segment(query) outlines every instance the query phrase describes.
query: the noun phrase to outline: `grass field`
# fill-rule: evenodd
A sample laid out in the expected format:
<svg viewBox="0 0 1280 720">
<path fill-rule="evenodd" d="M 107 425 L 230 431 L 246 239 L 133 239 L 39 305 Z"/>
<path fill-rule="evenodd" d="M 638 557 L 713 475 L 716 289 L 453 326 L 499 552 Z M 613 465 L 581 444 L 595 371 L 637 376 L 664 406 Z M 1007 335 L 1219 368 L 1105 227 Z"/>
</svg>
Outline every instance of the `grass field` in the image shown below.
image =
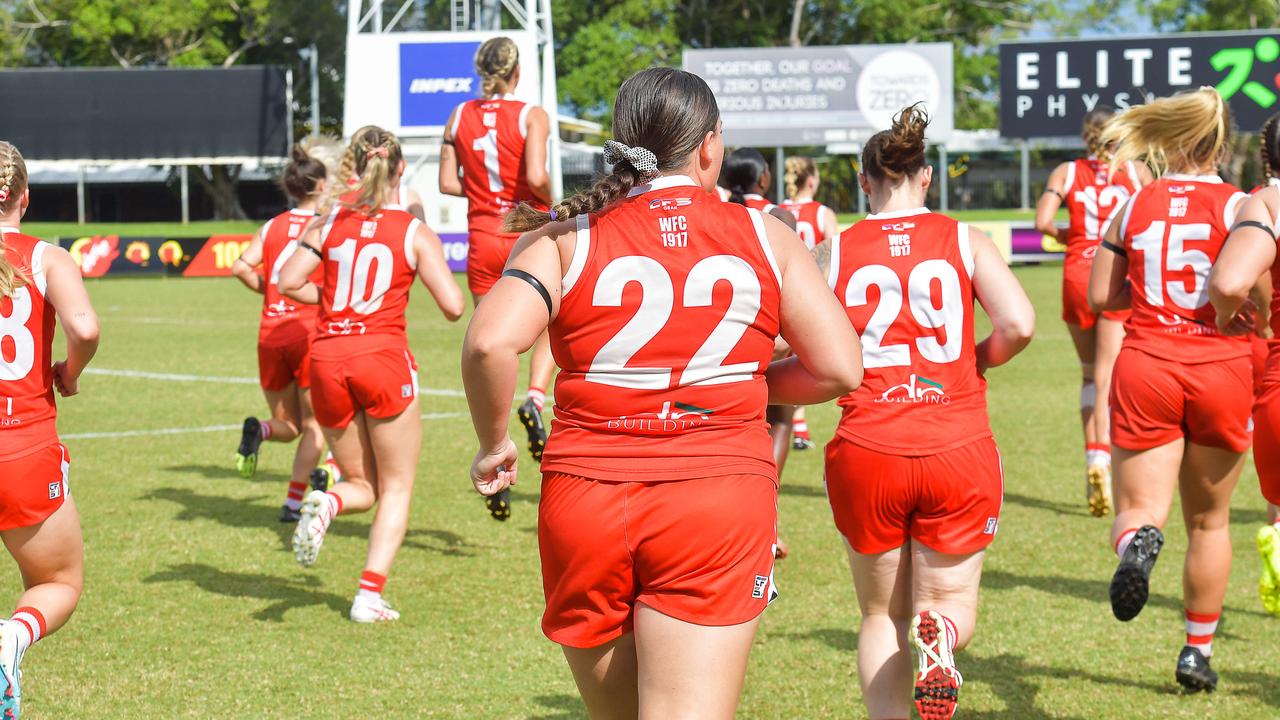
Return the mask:
<svg viewBox="0 0 1280 720">
<path fill-rule="evenodd" d="M 585 717 L 559 650 L 540 634 L 541 588 L 535 537 L 538 478 L 523 457 L 511 522 L 490 521 L 465 474 L 475 445 L 460 390 L 457 354 L 464 325 L 445 323 L 419 288 L 410 307 L 410 342 L 423 367 L 423 387 L 450 392 L 424 395 L 424 443 L 409 536 L 391 576 L 386 595 L 405 617 L 388 626 L 358 626 L 344 619 L 365 556 L 368 515 L 337 519 L 316 568 L 301 571 L 286 548 L 292 527 L 276 523 L 292 447 L 268 444 L 256 479 L 244 481 L 232 469 L 240 419 L 265 407 L 254 381 L 257 298 L 228 280 L 117 280 L 92 281 L 88 287 L 102 318 L 103 345 L 95 369 L 203 376 L 185 381 L 101 374 L 85 376 L 82 395 L 61 403 L 60 429 L 73 457 L 72 481 L 87 537 L 87 587 L 79 612 L 64 630 L 33 648 L 24 665 L 26 718 L 533 718 L 565 720 Z M 966 679 L 960 718 L 1255 718 L 1280 716 L 1274 620 L 1260 611 L 1251 538 L 1265 511 L 1251 468 L 1242 481 L 1234 509 L 1237 560 L 1214 661 L 1223 678 L 1217 694 L 1181 697 L 1172 678 L 1176 654 L 1183 642 L 1179 563 L 1185 545 L 1179 520 L 1170 521 L 1166 556 L 1154 571 L 1151 604 L 1137 621 L 1122 625 L 1111 618 L 1105 592 L 1113 566 L 1107 524 L 1084 511 L 1077 403 L 1078 367 L 1058 315 L 1058 267 L 1036 266 L 1017 270 L 1040 311 L 1038 339 L 1011 366 L 990 372 L 990 412 L 1008 473 L 1002 532 L 987 556 L 978 635 L 960 663 Z M 782 596 L 765 615 L 754 651 L 739 716 L 775 719 L 863 717 L 855 669 L 857 611 L 845 559 L 821 486 L 821 452 L 793 453 L 781 493 L 781 530 L 793 553 L 776 570 Z M 829 439 L 837 416 L 831 405 L 810 411 L 817 438 Z M 0 562 L 10 598 L 21 587 L 15 568 Z"/>
</svg>

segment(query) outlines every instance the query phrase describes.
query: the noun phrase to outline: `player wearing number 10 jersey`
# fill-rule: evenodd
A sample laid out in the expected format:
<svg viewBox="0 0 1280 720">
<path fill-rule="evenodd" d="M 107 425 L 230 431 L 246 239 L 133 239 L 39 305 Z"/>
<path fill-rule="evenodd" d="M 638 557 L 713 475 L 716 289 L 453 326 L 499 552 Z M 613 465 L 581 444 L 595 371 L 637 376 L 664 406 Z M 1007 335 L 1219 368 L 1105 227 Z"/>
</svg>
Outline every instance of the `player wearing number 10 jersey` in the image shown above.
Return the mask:
<svg viewBox="0 0 1280 720">
<path fill-rule="evenodd" d="M 563 649 L 591 717 L 666 717 L 733 718 L 758 617 L 771 599 L 778 482 L 764 421 L 765 403 L 822 402 L 856 385 L 861 373 L 856 339 L 796 235 L 776 219 L 711 196 L 724 153 L 715 97 L 702 79 L 677 69 L 653 68 L 633 75 L 619 88 L 614 111 L 615 140 L 605 145 L 613 171 L 590 189 L 553 207 L 550 214 L 522 206 L 509 219 L 511 229 L 526 231 L 492 297 L 477 308 L 463 345 L 463 376 L 480 445 L 472 470 L 472 481 L 484 495 L 499 491 L 515 480 L 515 447 L 508 437 L 506 413 L 521 353 L 548 327 L 561 372 L 556 387 L 556 423 L 545 455 L 538 527 L 546 605 L 542 630 Z M 770 365 L 775 336 L 781 331 L 800 358 Z"/>
<path fill-rule="evenodd" d="M 1135 618 L 1147 602 L 1149 576 L 1163 543 L 1162 531 L 1175 488 L 1180 488 L 1189 542 L 1183 576 L 1188 641 L 1178 658 L 1176 678 L 1188 691 L 1213 690 L 1218 678 L 1209 665 L 1212 641 L 1225 595 L 1230 566 L 1229 504 L 1250 439 L 1249 419 L 1253 396 L 1249 335 L 1254 327 L 1248 311 L 1219 327 L 1209 298 L 1208 277 L 1245 195 L 1219 178 L 1215 169 L 1231 149 L 1231 121 L 1225 101 L 1210 87 L 1131 108 L 1107 125 L 1103 141 L 1116 143 L 1116 162 L 1143 157 L 1168 172 L 1133 196 L 1109 230 L 1094 264 L 1088 294 L 1096 310 L 1132 305 L 1124 342 L 1115 366 L 1111 397 L 1116 513 L 1111 535 L 1120 561 L 1109 587 L 1113 612 L 1122 622 Z"/>
<path fill-rule="evenodd" d="M 922 719 L 950 719 L 962 680 L 954 665 L 954 652 L 968 643 L 974 631 L 983 552 L 996 533 L 1002 506 L 1003 470 L 987 417 L 985 370 L 1008 361 L 1028 344 L 1034 328 L 1034 309 L 999 253 L 986 235 L 923 207 L 933 173 L 924 153 L 927 116 L 914 105 L 896 117 L 892 129 L 875 134 L 864 147 L 862 183 L 873 213 L 818 249 L 819 264 L 826 266 L 828 281 L 862 339 L 865 373 L 863 386 L 839 400 L 844 412 L 835 437 L 826 448 L 826 490 L 838 530 L 846 537 L 862 620 L 857 663 L 868 713 L 873 718 L 907 717 L 909 698 L 900 691 L 909 672 L 908 640 L 919 655 L 914 701 Z M 973 307 L 977 298 L 992 320 L 992 336 L 975 344 Z M 909 638 L 899 635 L 910 621 Z"/>
<path fill-rule="evenodd" d="M 381 597 L 387 574 L 404 537 L 421 440 L 416 364 L 407 342 L 405 313 L 414 276 L 421 279 L 449 321 L 460 317 L 465 302 L 448 269 L 438 237 L 406 211 L 391 207 L 405 166 L 399 143 L 393 134 L 372 126 L 353 138 L 358 183 L 353 201 L 331 210 L 320 228 L 309 231 L 280 274 L 279 288 L 287 297 L 320 306 L 311 353 L 311 386 L 316 417 L 343 473 L 343 481 L 328 492 L 313 490 L 305 497 L 293 543 L 297 560 L 306 567 L 315 562 L 330 521 L 340 513 L 363 512 L 379 504 L 371 527 L 368 557 L 349 616 L 356 622 L 394 621 L 399 616 Z M 323 263 L 323 291 L 307 279 Z"/>
<path fill-rule="evenodd" d="M 77 509 L 68 484 L 70 457 L 57 435 L 54 390 L 67 397 L 78 393 L 78 379 L 98 347 L 98 323 L 76 264 L 65 250 L 22 233 L 19 226 L 30 202 L 25 162 L 16 147 L 0 140 L 0 538 L 19 567 L 25 589 L 10 620 L 0 621 L 0 717 L 19 719 L 21 710 L 20 663 L 29 645 L 64 625 L 78 604 L 83 582 L 83 544 Z M 54 362 L 55 316 L 67 341 L 66 360 Z"/>
</svg>

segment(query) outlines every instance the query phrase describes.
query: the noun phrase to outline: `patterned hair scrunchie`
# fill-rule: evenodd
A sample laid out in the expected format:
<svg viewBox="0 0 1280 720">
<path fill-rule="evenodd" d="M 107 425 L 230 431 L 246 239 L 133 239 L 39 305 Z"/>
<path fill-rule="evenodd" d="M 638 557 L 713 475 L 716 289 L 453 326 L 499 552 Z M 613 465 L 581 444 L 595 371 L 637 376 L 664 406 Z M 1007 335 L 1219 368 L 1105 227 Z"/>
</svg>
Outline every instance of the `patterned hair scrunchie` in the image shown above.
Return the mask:
<svg viewBox="0 0 1280 720">
<path fill-rule="evenodd" d="M 624 161 L 631 165 L 640 175 L 639 182 L 646 183 L 659 175 L 657 156 L 651 151 L 643 147 L 632 147 L 614 140 L 608 140 L 604 145 L 604 160 L 612 166 Z"/>
</svg>

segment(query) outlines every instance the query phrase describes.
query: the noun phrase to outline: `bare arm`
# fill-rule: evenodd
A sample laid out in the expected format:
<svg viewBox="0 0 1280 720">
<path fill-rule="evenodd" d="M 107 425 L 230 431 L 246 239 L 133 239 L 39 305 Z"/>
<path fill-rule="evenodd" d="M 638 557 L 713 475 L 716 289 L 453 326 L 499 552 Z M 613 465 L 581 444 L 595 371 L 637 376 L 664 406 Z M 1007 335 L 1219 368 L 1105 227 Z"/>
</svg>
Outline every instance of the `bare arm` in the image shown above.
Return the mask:
<svg viewBox="0 0 1280 720">
<path fill-rule="evenodd" d="M 280 272 L 278 287 L 281 293 L 290 298 L 306 304 L 317 305 L 321 302 L 321 290 L 308 279 L 321 262 L 321 232 L 319 222 L 314 220 L 300 238 L 298 248 L 289 258 Z"/>
<path fill-rule="evenodd" d="M 232 274 L 251 290 L 260 294 L 264 292 L 266 283 L 261 275 L 255 269 L 261 265 L 263 256 L 263 246 L 262 229 L 258 230 L 254 235 L 246 249 L 232 265 Z"/>
<path fill-rule="evenodd" d="M 1001 254 L 986 234 L 970 228 L 970 244 L 974 258 L 973 286 L 976 297 L 991 320 L 993 332 L 976 346 L 977 366 L 980 372 L 1006 363 L 1019 353 L 1030 343 L 1035 331 L 1035 311 L 1028 297 Z"/>
<path fill-rule="evenodd" d="M 821 220 L 824 232 L 823 237 L 819 240 L 828 240 L 839 233 L 838 220 L 834 210 L 824 206 L 821 211 Z"/>
<path fill-rule="evenodd" d="M 765 216 L 764 222 L 770 243 L 782 274 L 781 334 L 794 352 L 794 356 L 770 365 L 766 373 L 770 404 L 804 405 L 821 403 L 851 391 L 861 383 L 863 367 L 860 341 L 844 310 L 831 291 L 817 265 L 796 234 L 774 218 Z"/>
<path fill-rule="evenodd" d="M 425 207 L 422 199 L 419 193 L 415 190 L 409 187 L 402 187 L 402 193 L 406 199 L 404 209 L 425 225 L 426 220 L 425 215 Z"/>
<path fill-rule="evenodd" d="M 455 281 L 448 267 L 440 239 L 426 224 L 419 224 L 413 241 L 416 260 L 417 274 L 421 282 L 428 290 L 443 314 L 451 322 L 458 321 L 465 309 L 465 301 L 461 290 Z"/>
<path fill-rule="evenodd" d="M 446 125 L 442 140 L 439 173 L 439 187 L 442 194 L 464 197 L 464 193 L 460 177 L 452 129 L 455 117 L 460 108 L 455 108 Z"/>
<path fill-rule="evenodd" d="M 67 344 L 66 359 L 53 365 L 54 384 L 64 398 L 78 393 L 78 379 L 96 353 L 99 343 L 99 323 L 85 288 L 79 267 L 66 251 L 55 246 L 45 248 L 43 259 L 47 286 L 47 297 L 57 313 Z"/>
<path fill-rule="evenodd" d="M 525 145 L 525 170 L 527 181 L 533 194 L 544 202 L 552 203 L 552 192 L 551 179 L 547 169 L 548 140 L 550 131 L 548 114 L 541 107 L 532 107 L 527 118 L 527 133 Z"/>
<path fill-rule="evenodd" d="M 1055 217 L 1060 208 L 1067 190 L 1065 184 L 1069 166 L 1063 162 L 1051 174 L 1045 189 L 1037 203 L 1035 218 L 1035 227 L 1037 231 L 1055 238 L 1060 238 L 1061 229 L 1055 224 Z"/>
<path fill-rule="evenodd" d="M 1235 228 L 1228 237 L 1211 271 L 1209 278 L 1209 296 L 1216 312 L 1216 323 L 1221 331 L 1227 332 L 1242 310 L 1246 310 L 1251 294 L 1263 299 L 1259 294 L 1258 283 L 1268 283 L 1267 272 L 1276 259 L 1276 240 L 1271 225 L 1280 201 L 1280 192 L 1273 188 L 1268 188 L 1248 200 L 1237 214 Z M 1253 226 L 1240 226 L 1244 221 L 1253 221 L 1271 228 L 1272 232 Z M 1264 300 L 1259 309 L 1267 304 Z"/>
<path fill-rule="evenodd" d="M 1121 222 L 1110 222 L 1104 236 L 1103 245 L 1099 247 L 1094 259 L 1088 287 L 1088 298 L 1090 306 L 1096 313 L 1106 310 L 1121 310 L 1130 306 L 1130 287 L 1127 279 L 1128 271 L 1128 257 L 1108 248 L 1107 244 L 1117 248 L 1124 248 L 1123 241 L 1120 235 Z M 1124 218 L 1128 207 L 1128 203 L 1117 211 L 1116 218 Z"/>
</svg>

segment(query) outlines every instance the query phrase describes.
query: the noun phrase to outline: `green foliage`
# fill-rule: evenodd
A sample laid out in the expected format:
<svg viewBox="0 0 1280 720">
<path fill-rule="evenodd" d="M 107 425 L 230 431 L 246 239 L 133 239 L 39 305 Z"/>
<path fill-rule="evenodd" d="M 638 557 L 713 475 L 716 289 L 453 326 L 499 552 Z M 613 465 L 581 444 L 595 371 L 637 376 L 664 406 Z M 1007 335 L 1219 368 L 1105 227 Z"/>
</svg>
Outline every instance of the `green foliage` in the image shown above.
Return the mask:
<svg viewBox="0 0 1280 720">
<path fill-rule="evenodd" d="M 1253 29 L 1275 27 L 1280 21 L 1280 4 L 1273 0 L 1155 0 L 1138 4 L 1138 9 L 1148 15 L 1158 28 L 1169 31 L 1204 31 Z"/>
</svg>

